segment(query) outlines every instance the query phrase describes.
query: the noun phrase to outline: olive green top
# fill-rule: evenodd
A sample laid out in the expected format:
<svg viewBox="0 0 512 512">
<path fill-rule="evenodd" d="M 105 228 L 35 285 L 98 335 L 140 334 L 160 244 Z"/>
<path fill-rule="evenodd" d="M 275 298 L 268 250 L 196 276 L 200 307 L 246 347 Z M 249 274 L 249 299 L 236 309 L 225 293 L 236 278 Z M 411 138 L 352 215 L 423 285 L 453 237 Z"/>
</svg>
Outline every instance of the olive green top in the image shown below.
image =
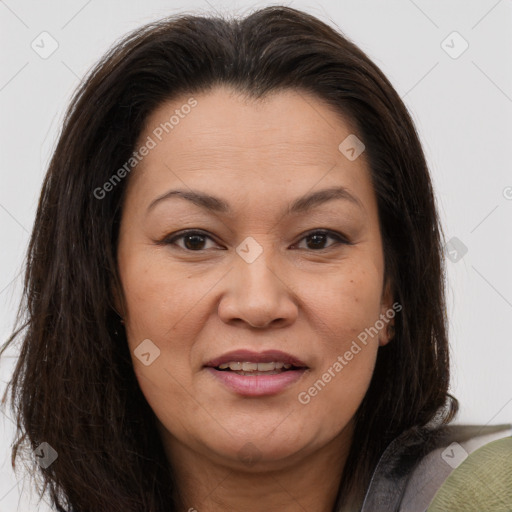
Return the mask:
<svg viewBox="0 0 512 512">
<path fill-rule="evenodd" d="M 489 443 L 481 447 L 469 455 L 449 476 L 438 491 L 426 512 L 512 512 L 512 437 L 506 437 Z"/>
</svg>

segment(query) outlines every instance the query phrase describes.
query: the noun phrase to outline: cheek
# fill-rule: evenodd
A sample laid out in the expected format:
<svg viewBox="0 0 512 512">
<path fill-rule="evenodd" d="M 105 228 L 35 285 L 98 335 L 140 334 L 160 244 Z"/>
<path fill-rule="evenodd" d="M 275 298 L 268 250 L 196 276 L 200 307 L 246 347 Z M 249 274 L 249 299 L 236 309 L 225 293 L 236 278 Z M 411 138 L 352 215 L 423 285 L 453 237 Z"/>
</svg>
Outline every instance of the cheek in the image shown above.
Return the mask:
<svg viewBox="0 0 512 512">
<path fill-rule="evenodd" d="M 177 273 L 155 260 L 150 261 L 143 253 L 136 255 L 135 251 L 120 260 L 120 271 L 126 302 L 125 330 L 135 373 L 142 391 L 153 410 L 176 410 L 179 406 L 179 399 L 184 400 L 186 396 L 181 396 L 181 388 L 177 383 L 189 385 L 191 377 L 190 366 L 190 340 L 196 335 L 197 325 L 189 319 L 194 315 L 186 315 L 194 303 L 194 297 L 190 290 L 190 285 L 186 275 Z M 187 334 L 183 336 L 183 328 Z"/>
<path fill-rule="evenodd" d="M 128 260 L 122 277 L 124 290 L 127 301 L 127 318 L 134 324 L 141 322 L 145 324 L 162 315 L 166 311 L 173 310 L 179 305 L 180 283 L 171 270 L 156 262 L 151 262 L 144 258 L 138 258 L 134 256 Z"/>
<path fill-rule="evenodd" d="M 141 367 L 140 363 L 134 360 L 134 370 L 140 388 L 145 399 L 159 421 L 166 426 L 169 432 L 179 433 L 186 435 L 187 428 L 182 426 L 182 421 L 190 415 L 201 416 L 201 420 L 206 421 L 203 410 L 194 412 L 197 407 L 197 403 L 190 399 L 190 395 L 187 391 L 188 383 L 183 377 L 167 370 L 164 360 L 161 356 L 149 367 Z M 186 410 L 183 409 L 186 403 Z"/>
<path fill-rule="evenodd" d="M 345 268 L 346 272 L 338 272 L 327 279 L 311 281 L 305 284 L 305 295 L 308 301 L 307 309 L 314 313 L 312 317 L 322 343 L 322 354 L 320 363 L 301 388 L 296 400 L 313 416 L 323 417 L 323 428 L 332 433 L 339 432 L 340 425 L 346 425 L 355 413 L 364 397 L 372 377 L 378 349 L 378 336 L 374 328 L 380 314 L 381 284 L 382 277 L 377 268 L 371 264 L 359 266 L 361 262 Z"/>
<path fill-rule="evenodd" d="M 339 322 L 338 336 L 331 338 L 332 342 L 325 345 L 322 362 L 302 385 L 296 398 L 299 405 L 309 417 L 322 418 L 321 431 L 329 436 L 334 436 L 351 420 L 362 402 L 370 384 L 374 369 L 378 348 L 377 337 L 357 338 L 361 333 L 365 334 L 364 327 L 355 326 L 360 322 L 356 315 L 353 319 Z M 352 328 L 345 326 L 350 323 Z"/>
<path fill-rule="evenodd" d="M 310 417 L 322 418 L 321 425 L 317 425 L 318 433 L 321 433 L 324 437 L 331 438 L 335 436 L 350 423 L 362 402 L 370 384 L 373 372 L 377 350 L 375 346 L 366 346 L 348 362 L 344 357 L 345 363 L 338 362 L 343 369 L 339 370 L 333 362 L 311 382 L 309 387 L 304 389 L 298 397 L 299 407 L 303 407 L 303 413 Z"/>
<path fill-rule="evenodd" d="M 329 337 L 335 336 L 340 343 L 350 337 L 355 337 L 367 327 L 374 325 L 380 314 L 382 287 L 382 276 L 376 267 L 354 259 L 354 262 L 347 262 L 343 267 L 325 276 L 318 276 L 312 275 L 306 278 L 301 285 L 301 293 L 304 298 L 306 310 L 314 312 L 320 326 L 325 328 L 325 335 Z"/>
<path fill-rule="evenodd" d="M 177 268 L 164 258 L 151 255 L 131 253 L 122 263 L 121 277 L 127 305 L 126 323 L 130 328 L 133 339 L 152 336 L 161 341 L 172 337 L 173 332 L 181 330 L 188 320 L 189 314 L 211 287 L 210 279 L 191 279 L 191 274 L 182 268 Z"/>
</svg>

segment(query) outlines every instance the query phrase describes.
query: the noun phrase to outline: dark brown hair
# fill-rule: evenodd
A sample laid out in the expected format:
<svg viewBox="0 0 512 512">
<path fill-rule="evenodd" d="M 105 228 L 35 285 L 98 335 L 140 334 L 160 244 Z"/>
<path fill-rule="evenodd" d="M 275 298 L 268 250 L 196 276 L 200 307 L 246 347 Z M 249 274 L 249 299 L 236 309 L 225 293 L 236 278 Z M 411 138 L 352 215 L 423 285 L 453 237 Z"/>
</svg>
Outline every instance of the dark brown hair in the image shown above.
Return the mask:
<svg viewBox="0 0 512 512">
<path fill-rule="evenodd" d="M 364 144 L 377 200 L 385 259 L 385 274 L 393 285 L 393 296 L 404 308 L 395 319 L 395 340 L 379 350 L 375 371 L 368 391 L 356 415 L 354 439 L 339 489 L 338 504 L 350 502 L 349 496 L 362 496 L 381 453 L 392 438 L 412 427 L 426 424 L 447 403 L 444 422 L 450 421 L 457 409 L 457 401 L 449 395 L 449 356 L 445 310 L 442 234 L 429 174 L 419 138 L 407 109 L 384 74 L 360 49 L 340 33 L 314 17 L 292 8 L 275 6 L 261 9 L 241 20 L 189 15 L 175 16 L 141 27 L 114 46 L 90 72 L 71 101 L 42 189 L 28 251 L 23 297 L 14 332 L 1 351 L 21 337 L 20 354 L 10 386 L 12 406 L 17 418 L 18 436 L 12 451 L 13 466 L 24 449 L 27 454 L 44 441 L 58 451 L 58 460 L 40 473 L 57 510 L 147 512 L 178 510 L 173 477 L 155 426 L 155 418 L 136 381 L 124 331 L 114 308 L 113 290 L 121 290 L 116 261 L 118 229 L 126 178 L 100 200 L 93 194 L 130 158 L 147 116 L 163 102 L 183 94 L 205 92 L 222 83 L 256 99 L 278 90 L 292 89 L 311 93 L 352 123 Z"/>
</svg>

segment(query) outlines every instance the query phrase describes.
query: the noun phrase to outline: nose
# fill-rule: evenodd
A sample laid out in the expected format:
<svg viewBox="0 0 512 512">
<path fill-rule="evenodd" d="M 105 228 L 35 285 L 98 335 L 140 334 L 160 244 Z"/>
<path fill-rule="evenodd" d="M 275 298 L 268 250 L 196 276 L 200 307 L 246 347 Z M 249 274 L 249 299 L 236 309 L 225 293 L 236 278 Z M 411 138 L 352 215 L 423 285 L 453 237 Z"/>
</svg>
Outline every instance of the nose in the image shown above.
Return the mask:
<svg viewBox="0 0 512 512">
<path fill-rule="evenodd" d="M 289 278 L 270 267 L 271 258 L 264 257 L 265 253 L 270 251 L 264 251 L 255 261 L 249 263 L 238 257 L 234 264 L 234 268 L 228 273 L 224 282 L 226 288 L 218 306 L 218 314 L 222 321 L 233 325 L 242 323 L 254 328 L 262 329 L 271 327 L 280 328 L 291 324 L 296 320 L 298 313 L 298 302 L 289 282 Z"/>
</svg>

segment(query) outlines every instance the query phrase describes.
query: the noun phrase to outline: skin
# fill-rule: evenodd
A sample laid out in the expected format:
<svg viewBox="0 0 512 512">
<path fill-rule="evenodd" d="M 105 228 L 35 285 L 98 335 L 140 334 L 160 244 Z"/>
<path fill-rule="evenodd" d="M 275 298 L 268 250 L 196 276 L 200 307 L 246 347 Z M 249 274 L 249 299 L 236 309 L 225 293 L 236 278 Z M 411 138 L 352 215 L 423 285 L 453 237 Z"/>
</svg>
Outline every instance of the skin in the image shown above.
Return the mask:
<svg viewBox="0 0 512 512">
<path fill-rule="evenodd" d="M 369 386 L 379 346 L 389 342 L 385 328 L 366 345 L 308 404 L 299 403 L 298 393 L 311 387 L 349 348 L 358 335 L 392 307 L 389 288 L 385 282 L 383 253 L 376 199 L 364 153 L 352 162 L 337 147 L 353 130 L 349 123 L 312 95 L 287 90 L 272 94 L 263 100 L 248 100 L 226 87 L 218 87 L 207 93 L 192 95 L 199 102 L 144 158 L 130 175 L 123 207 L 118 250 L 118 262 L 124 300 L 118 303 L 124 319 L 135 372 L 142 391 L 158 419 L 160 434 L 169 460 L 175 472 L 184 510 L 261 512 L 270 510 L 319 512 L 332 510 L 352 436 L 354 415 Z M 300 380 L 274 396 L 243 397 L 226 388 L 202 366 L 211 359 L 238 348 L 257 350 L 278 349 L 298 357 L 310 367 Z M 358 201 L 332 200 L 295 215 L 284 215 L 289 204 L 307 193 L 333 186 L 344 186 Z M 147 211 L 154 199 L 176 188 L 206 192 L 230 203 L 233 213 L 209 212 L 182 198 L 162 200 Z M 188 100 L 189 96 L 164 103 L 147 120 L 139 144 Z M 133 352 L 147 338 L 160 349 L 160 355 L 146 367 Z M 250 264 L 235 250 L 250 235 L 264 251 Z M 308 232 L 320 229 L 334 230 L 349 239 L 351 246 L 326 236 L 315 244 Z M 198 239 L 182 238 L 167 244 L 159 242 L 184 229 L 200 229 L 209 235 Z M 248 451 L 254 455 L 251 463 L 240 456 Z"/>
</svg>

